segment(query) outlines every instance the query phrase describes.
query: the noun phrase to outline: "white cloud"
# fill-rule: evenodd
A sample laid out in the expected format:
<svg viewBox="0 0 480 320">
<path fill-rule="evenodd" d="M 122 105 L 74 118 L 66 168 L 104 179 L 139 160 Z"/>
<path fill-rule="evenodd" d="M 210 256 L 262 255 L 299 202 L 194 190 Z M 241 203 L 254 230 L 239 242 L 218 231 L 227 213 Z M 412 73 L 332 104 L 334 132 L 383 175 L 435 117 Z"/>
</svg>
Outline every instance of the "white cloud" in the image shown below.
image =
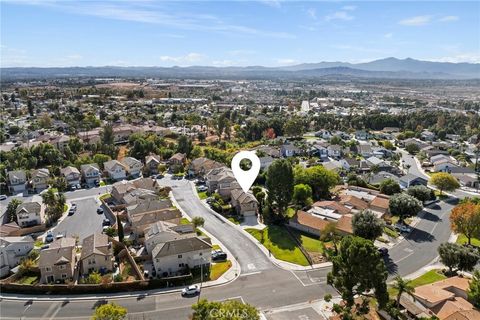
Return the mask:
<svg viewBox="0 0 480 320">
<path fill-rule="evenodd" d="M 297 63 L 297 60 L 293 59 L 285 58 L 280 58 L 282 59 L 277 59 L 276 62 L 277 64 L 282 65 L 289 65 Z"/>
<path fill-rule="evenodd" d="M 392 38 L 393 37 L 393 33 L 387 33 L 383 35 L 385 36 L 384 37 L 388 39 Z"/>
<path fill-rule="evenodd" d="M 197 53 L 192 52 L 182 56 L 160 56 L 160 60 L 163 62 L 168 62 L 182 64 L 194 63 L 195 62 L 202 61 L 205 57 L 204 55 Z"/>
<path fill-rule="evenodd" d="M 399 24 L 407 26 L 422 26 L 427 24 L 431 22 L 432 16 L 428 15 L 423 15 L 421 16 L 417 16 L 405 19 L 400 21 Z"/>
<path fill-rule="evenodd" d="M 432 61 L 443 62 L 447 62 L 458 63 L 463 62 L 476 63 L 480 63 L 480 53 L 466 52 L 464 53 L 459 53 L 448 56 L 437 58 L 431 58 L 426 60 Z"/>
<path fill-rule="evenodd" d="M 309 17 L 316 20 L 317 18 L 316 11 L 317 10 L 313 8 L 309 8 L 308 10 L 307 8 L 307 13 Z"/>
<path fill-rule="evenodd" d="M 354 19 L 355 18 L 347 13 L 348 12 L 342 11 L 338 11 L 330 15 L 327 15 L 325 18 L 326 21 L 337 20 L 342 20 L 346 21 Z"/>
<path fill-rule="evenodd" d="M 440 22 L 450 22 L 459 20 L 459 17 L 458 16 L 454 16 L 450 15 L 452 16 L 445 16 L 439 19 Z"/>
<path fill-rule="evenodd" d="M 353 5 L 349 5 L 342 7 L 342 10 L 351 11 L 357 10 L 356 9 L 357 7 Z"/>
</svg>

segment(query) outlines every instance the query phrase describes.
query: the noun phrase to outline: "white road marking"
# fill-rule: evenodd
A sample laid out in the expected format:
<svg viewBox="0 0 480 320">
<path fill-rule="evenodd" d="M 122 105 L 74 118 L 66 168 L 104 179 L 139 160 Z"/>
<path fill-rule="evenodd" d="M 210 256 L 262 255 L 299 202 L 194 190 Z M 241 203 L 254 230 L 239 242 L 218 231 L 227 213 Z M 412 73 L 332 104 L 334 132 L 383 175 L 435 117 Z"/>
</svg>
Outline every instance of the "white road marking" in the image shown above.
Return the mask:
<svg viewBox="0 0 480 320">
<path fill-rule="evenodd" d="M 241 276 L 247 276 L 257 274 L 263 273 L 260 271 L 253 271 L 255 272 L 244 273 L 239 276 L 243 277 Z"/>
<path fill-rule="evenodd" d="M 249 270 L 253 270 L 256 269 L 255 265 L 253 263 L 249 263 L 247 266 L 247 267 Z"/>
</svg>

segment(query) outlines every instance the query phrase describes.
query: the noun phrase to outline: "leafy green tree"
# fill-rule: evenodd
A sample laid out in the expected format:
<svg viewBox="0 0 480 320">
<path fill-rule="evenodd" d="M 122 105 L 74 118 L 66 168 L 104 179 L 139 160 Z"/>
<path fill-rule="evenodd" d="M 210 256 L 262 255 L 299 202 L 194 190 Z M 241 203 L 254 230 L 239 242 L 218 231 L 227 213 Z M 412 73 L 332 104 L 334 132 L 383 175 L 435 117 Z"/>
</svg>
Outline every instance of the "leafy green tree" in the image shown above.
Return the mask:
<svg viewBox="0 0 480 320">
<path fill-rule="evenodd" d="M 177 152 L 181 153 L 186 154 L 187 157 L 189 157 L 193 149 L 193 145 L 192 141 L 189 137 L 185 135 L 181 135 L 178 139 L 178 141 Z"/>
<path fill-rule="evenodd" d="M 55 204 L 56 200 L 56 196 L 53 190 L 51 189 L 49 189 L 41 195 L 44 203 L 47 206 L 52 206 Z"/>
<path fill-rule="evenodd" d="M 324 242 L 328 241 L 332 241 L 333 245 L 334 245 L 335 255 L 339 254 L 338 253 L 338 242 L 340 241 L 341 237 L 341 236 L 337 229 L 337 223 L 335 222 L 329 222 L 325 227 L 320 236 L 320 240 Z"/>
<path fill-rule="evenodd" d="M 203 227 L 205 222 L 204 218 L 199 216 L 197 216 L 192 218 L 192 223 L 196 229 L 198 227 Z"/>
<path fill-rule="evenodd" d="M 15 198 L 10 201 L 10 202 L 7 206 L 6 213 L 8 221 L 9 222 L 17 221 L 16 211 L 18 207 L 22 202 L 21 200 Z"/>
<path fill-rule="evenodd" d="M 125 320 L 127 317 L 127 309 L 123 307 L 112 302 L 112 303 L 103 304 L 97 307 L 95 310 L 94 314 L 92 316 L 92 320 Z"/>
<path fill-rule="evenodd" d="M 468 298 L 476 308 L 480 308 L 480 269 L 476 269 L 470 282 L 468 292 Z"/>
<path fill-rule="evenodd" d="M 96 163 L 103 171 L 104 166 L 104 162 L 110 161 L 111 159 L 111 157 L 110 156 L 105 154 L 98 153 L 93 156 L 93 162 Z"/>
<path fill-rule="evenodd" d="M 29 98 L 27 102 L 27 106 L 29 114 L 29 115 L 33 117 L 34 115 L 34 107 L 32 102 Z"/>
<path fill-rule="evenodd" d="M 278 215 L 283 215 L 292 198 L 293 190 L 293 182 L 294 182 L 292 166 L 287 160 L 284 159 L 280 160 L 276 160 L 268 167 L 266 185 L 268 192 L 267 200 L 270 207 L 274 209 Z"/>
<path fill-rule="evenodd" d="M 443 243 L 438 247 L 438 252 L 440 256 L 440 261 L 449 268 L 450 274 L 458 270 L 465 271 L 469 271 L 473 270 L 475 266 L 478 262 L 480 258 L 479 253 L 474 249 L 469 247 L 465 247 L 461 245 L 454 243 Z"/>
<path fill-rule="evenodd" d="M 440 195 L 442 195 L 443 191 L 453 191 L 460 187 L 460 185 L 457 179 L 449 173 L 440 172 L 432 175 L 431 180 L 430 178 L 430 183 L 436 187 L 440 190 Z"/>
<path fill-rule="evenodd" d="M 395 150 L 395 146 L 392 143 L 392 142 L 388 140 L 384 140 L 382 143 L 383 147 L 389 150 Z"/>
<path fill-rule="evenodd" d="M 405 145 L 405 150 L 409 153 L 413 155 L 419 152 L 420 150 L 419 146 L 416 144 L 412 143 Z"/>
<path fill-rule="evenodd" d="M 294 188 L 293 199 L 296 204 L 302 207 L 309 205 L 311 205 L 312 201 L 312 190 L 310 186 L 305 184 L 298 184 L 294 186 Z"/>
<path fill-rule="evenodd" d="M 401 276 L 395 276 L 395 281 L 392 287 L 397 290 L 396 305 L 398 309 L 400 306 L 400 299 L 403 293 L 412 296 L 415 290 L 415 288 L 411 285 L 409 281 L 404 280 Z"/>
<path fill-rule="evenodd" d="M 399 193 L 394 195 L 390 197 L 389 206 L 390 214 L 399 216 L 402 221 L 405 217 L 417 215 L 422 209 L 422 203 L 417 199 L 407 194 L 403 193 Z"/>
<path fill-rule="evenodd" d="M 347 236 L 342 239 L 338 255 L 332 257 L 333 267 L 327 278 L 329 284 L 333 285 L 341 294 L 343 299 L 350 308 L 354 303 L 355 295 L 364 296 L 368 290 L 374 290 L 374 294 L 381 308 L 385 307 L 388 301 L 388 296 L 386 282 L 388 274 L 383 259 L 372 241 L 353 236 Z"/>
<path fill-rule="evenodd" d="M 380 192 L 387 195 L 392 195 L 398 193 L 402 192 L 401 191 L 400 185 L 394 180 L 392 179 L 387 179 L 383 181 L 382 181 L 380 185 Z"/>
<path fill-rule="evenodd" d="M 368 185 L 365 180 L 364 180 L 359 176 L 356 174 L 352 172 L 347 175 L 347 182 L 349 185 L 363 187 L 367 187 Z"/>
<path fill-rule="evenodd" d="M 96 271 L 92 271 L 84 280 L 84 283 L 87 284 L 100 284 L 102 280 L 102 278 L 100 274 Z"/>
<path fill-rule="evenodd" d="M 259 320 L 260 318 L 259 311 L 253 306 L 249 304 L 243 303 L 237 300 L 229 300 L 220 302 L 216 301 L 209 301 L 205 299 L 201 299 L 200 301 L 192 306 L 193 312 L 192 320 Z"/>
<path fill-rule="evenodd" d="M 353 215 L 352 221 L 353 235 L 361 237 L 370 240 L 374 240 L 382 234 L 383 230 L 383 222 L 373 214 L 373 212 L 369 210 L 365 210 L 360 213 Z"/>
<path fill-rule="evenodd" d="M 328 170 L 322 166 L 318 165 L 307 168 L 303 168 L 300 166 L 296 166 L 294 170 L 295 184 L 308 184 L 312 189 L 314 201 L 315 200 L 328 197 L 330 193 L 329 190 L 334 186 L 339 183 L 340 179 L 338 174 L 332 171 Z"/>
<path fill-rule="evenodd" d="M 409 195 L 414 197 L 423 203 L 427 201 L 435 199 L 435 196 L 433 190 L 425 186 L 421 185 L 416 185 L 418 186 L 413 186 L 409 187 L 406 191 Z"/>
<path fill-rule="evenodd" d="M 303 121 L 299 118 L 291 118 L 285 123 L 283 127 L 283 131 L 286 136 L 295 137 L 301 136 L 303 134 L 305 125 L 304 127 Z"/>
</svg>

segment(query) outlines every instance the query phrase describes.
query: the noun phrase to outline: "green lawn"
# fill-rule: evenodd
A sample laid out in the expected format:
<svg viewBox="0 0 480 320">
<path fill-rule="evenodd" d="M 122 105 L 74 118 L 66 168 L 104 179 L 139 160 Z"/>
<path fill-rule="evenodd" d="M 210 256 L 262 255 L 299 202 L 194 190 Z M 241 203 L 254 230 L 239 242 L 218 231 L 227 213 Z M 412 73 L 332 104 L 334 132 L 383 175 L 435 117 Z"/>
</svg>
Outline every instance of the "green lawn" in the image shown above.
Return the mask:
<svg viewBox="0 0 480 320">
<path fill-rule="evenodd" d="M 68 205 L 66 204 L 64 204 L 63 208 L 63 212 L 66 212 L 68 209 Z"/>
<path fill-rule="evenodd" d="M 383 229 L 384 233 L 393 238 L 398 238 L 399 236 L 398 232 L 387 227 L 384 227 Z"/>
<path fill-rule="evenodd" d="M 322 244 L 323 242 L 319 240 L 319 239 L 307 234 L 297 231 L 293 231 L 293 232 L 297 238 L 302 244 L 302 245 L 308 252 L 312 252 L 323 253 L 323 248 L 324 248 Z M 323 244 L 327 245 L 330 243 L 325 243 Z"/>
<path fill-rule="evenodd" d="M 36 276 L 25 276 L 21 278 L 17 281 L 17 282 L 21 284 L 30 284 L 28 285 L 34 284 L 38 282 L 38 277 Z"/>
<path fill-rule="evenodd" d="M 205 192 L 200 192 L 197 190 L 198 195 L 201 200 L 203 200 L 207 198 L 208 198 L 208 196 L 206 192 L 204 191 Z"/>
<path fill-rule="evenodd" d="M 410 281 L 410 285 L 414 287 L 418 287 L 424 285 L 436 282 L 447 278 L 446 276 L 441 273 L 438 272 L 438 270 L 431 270 L 420 276 Z M 391 297 L 395 297 L 397 294 L 397 290 L 389 286 L 388 290 L 389 294 Z"/>
<path fill-rule="evenodd" d="M 468 243 L 468 240 L 466 236 L 462 234 L 461 233 L 457 239 L 456 243 L 459 244 L 464 244 Z M 471 244 L 475 246 L 480 247 L 480 239 L 474 238 L 471 239 Z"/>
<path fill-rule="evenodd" d="M 260 242 L 273 254 L 275 258 L 304 266 L 308 266 L 309 265 L 308 261 L 301 251 L 299 247 L 284 228 L 279 226 L 271 225 L 261 230 L 250 228 L 244 230 L 248 232 Z"/>
<path fill-rule="evenodd" d="M 189 224 L 191 223 L 187 218 L 183 217 L 182 217 L 180 221 L 180 224 Z"/>
<path fill-rule="evenodd" d="M 213 246 L 212 244 L 212 250 L 221 250 L 221 248 L 218 244 L 214 244 Z"/>
<path fill-rule="evenodd" d="M 215 263 L 212 263 L 210 269 L 210 280 L 215 280 L 217 279 L 227 271 L 232 266 L 232 262 L 229 260 L 227 260 L 227 261 Z"/>
</svg>

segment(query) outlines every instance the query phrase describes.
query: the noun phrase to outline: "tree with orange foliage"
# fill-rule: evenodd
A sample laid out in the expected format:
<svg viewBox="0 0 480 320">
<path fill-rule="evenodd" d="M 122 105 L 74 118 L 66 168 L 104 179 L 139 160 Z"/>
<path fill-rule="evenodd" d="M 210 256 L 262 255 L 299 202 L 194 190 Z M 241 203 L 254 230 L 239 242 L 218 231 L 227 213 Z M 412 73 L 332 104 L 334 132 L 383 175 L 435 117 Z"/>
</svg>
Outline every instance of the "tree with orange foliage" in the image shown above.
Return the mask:
<svg viewBox="0 0 480 320">
<path fill-rule="evenodd" d="M 276 135 L 274 130 L 273 128 L 269 128 L 267 129 L 266 129 L 264 133 L 264 137 L 268 139 L 275 139 Z"/>
<path fill-rule="evenodd" d="M 468 202 L 457 205 L 452 211 L 450 217 L 451 226 L 453 231 L 457 233 L 462 233 L 467 237 L 469 246 L 471 243 L 471 238 L 476 237 L 480 237 L 480 205 L 477 205 L 471 202 Z"/>
</svg>

